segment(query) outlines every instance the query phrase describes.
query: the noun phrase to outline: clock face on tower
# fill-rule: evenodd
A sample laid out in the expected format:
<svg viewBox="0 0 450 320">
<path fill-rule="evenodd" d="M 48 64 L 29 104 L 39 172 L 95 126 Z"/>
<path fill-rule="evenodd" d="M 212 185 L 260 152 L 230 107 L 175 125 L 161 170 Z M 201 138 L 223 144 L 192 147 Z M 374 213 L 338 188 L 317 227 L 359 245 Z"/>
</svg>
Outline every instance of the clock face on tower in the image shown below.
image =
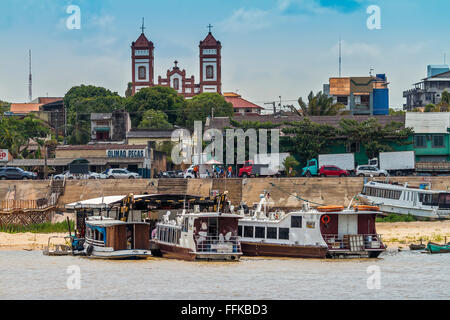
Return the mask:
<svg viewBox="0 0 450 320">
<path fill-rule="evenodd" d="M 216 55 L 217 53 L 217 49 L 203 49 L 203 54 L 206 55 Z"/>
</svg>

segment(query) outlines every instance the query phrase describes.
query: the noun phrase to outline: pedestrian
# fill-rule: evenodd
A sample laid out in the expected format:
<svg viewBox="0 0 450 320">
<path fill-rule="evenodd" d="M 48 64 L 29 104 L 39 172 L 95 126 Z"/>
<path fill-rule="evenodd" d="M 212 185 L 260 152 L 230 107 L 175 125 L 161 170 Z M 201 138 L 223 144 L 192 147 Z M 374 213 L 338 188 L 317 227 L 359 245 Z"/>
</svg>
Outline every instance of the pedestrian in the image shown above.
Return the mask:
<svg viewBox="0 0 450 320">
<path fill-rule="evenodd" d="M 232 176 L 232 169 L 231 164 L 228 168 L 228 178 L 231 178 Z"/>
<path fill-rule="evenodd" d="M 194 169 L 194 174 L 195 178 L 198 178 L 198 166 L 195 166 Z"/>
</svg>

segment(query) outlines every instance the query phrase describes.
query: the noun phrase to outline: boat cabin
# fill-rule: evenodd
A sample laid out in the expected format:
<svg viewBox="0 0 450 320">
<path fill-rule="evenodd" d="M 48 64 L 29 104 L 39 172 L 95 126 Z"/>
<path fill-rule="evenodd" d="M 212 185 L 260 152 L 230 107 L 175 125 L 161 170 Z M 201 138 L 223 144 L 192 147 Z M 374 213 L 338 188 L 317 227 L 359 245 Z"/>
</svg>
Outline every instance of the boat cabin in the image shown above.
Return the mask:
<svg viewBox="0 0 450 320">
<path fill-rule="evenodd" d="M 110 248 L 114 251 L 125 250 L 148 250 L 149 248 L 150 232 L 148 223 L 130 222 L 125 222 L 102 217 L 90 217 L 86 222 L 86 226 L 85 243 L 97 247 Z"/>
</svg>

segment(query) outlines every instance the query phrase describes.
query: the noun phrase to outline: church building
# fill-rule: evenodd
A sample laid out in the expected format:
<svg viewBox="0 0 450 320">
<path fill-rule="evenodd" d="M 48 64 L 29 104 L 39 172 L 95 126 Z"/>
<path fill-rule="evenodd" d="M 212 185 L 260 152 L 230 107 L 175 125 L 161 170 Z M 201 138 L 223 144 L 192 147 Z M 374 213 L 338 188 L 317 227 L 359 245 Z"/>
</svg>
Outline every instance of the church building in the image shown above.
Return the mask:
<svg viewBox="0 0 450 320">
<path fill-rule="evenodd" d="M 204 92 L 213 92 L 222 93 L 221 72 L 221 43 L 215 39 L 211 32 L 211 26 L 210 24 L 208 34 L 204 40 L 200 41 L 199 48 L 199 71 L 200 79 L 197 84 L 193 75 L 189 77 L 184 69 L 182 71 L 178 65 L 180 63 L 176 60 L 173 67 L 167 71 L 165 77 L 159 76 L 155 81 L 154 72 L 154 44 L 148 40 L 144 33 L 144 25 L 142 28 L 142 32 L 138 39 L 131 44 L 132 54 L 132 93 L 133 95 L 141 89 L 146 87 L 159 86 L 166 86 L 174 89 L 186 98 L 189 98 Z"/>
</svg>

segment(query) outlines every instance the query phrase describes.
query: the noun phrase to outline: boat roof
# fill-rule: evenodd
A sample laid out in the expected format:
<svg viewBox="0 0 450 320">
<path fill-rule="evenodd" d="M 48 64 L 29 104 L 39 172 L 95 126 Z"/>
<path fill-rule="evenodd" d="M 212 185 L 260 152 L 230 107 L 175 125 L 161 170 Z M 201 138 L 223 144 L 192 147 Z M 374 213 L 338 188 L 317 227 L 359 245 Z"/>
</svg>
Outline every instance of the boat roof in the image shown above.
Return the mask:
<svg viewBox="0 0 450 320">
<path fill-rule="evenodd" d="M 377 181 L 369 181 L 364 185 L 367 186 L 381 187 L 385 189 L 396 190 L 403 190 L 407 189 L 412 191 L 416 191 L 424 193 L 434 194 L 443 192 L 447 192 L 445 191 L 433 190 L 425 189 L 421 189 L 417 187 L 411 186 L 407 186 L 400 184 L 388 183 Z"/>
</svg>

